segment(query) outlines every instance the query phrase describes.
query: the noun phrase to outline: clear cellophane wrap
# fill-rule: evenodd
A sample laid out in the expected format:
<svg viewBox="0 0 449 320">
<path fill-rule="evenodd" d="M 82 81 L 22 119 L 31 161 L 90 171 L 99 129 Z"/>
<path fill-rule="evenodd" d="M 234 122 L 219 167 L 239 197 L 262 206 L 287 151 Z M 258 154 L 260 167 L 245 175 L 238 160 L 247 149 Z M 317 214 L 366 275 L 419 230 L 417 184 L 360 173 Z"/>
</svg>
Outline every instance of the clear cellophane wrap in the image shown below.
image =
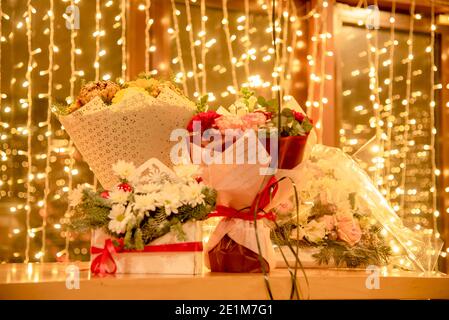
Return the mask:
<svg viewBox="0 0 449 320">
<path fill-rule="evenodd" d="M 442 247 L 442 242 L 428 234 L 407 228 L 382 194 L 375 186 L 368 174 L 349 156 L 340 149 L 317 144 L 312 147 L 312 149 L 306 160 L 292 170 L 278 170 L 277 177 L 289 177 L 294 181 L 300 197 L 300 205 L 299 212 L 307 211 L 312 206 L 317 193 L 329 199 L 334 195 L 326 194 L 326 190 L 312 190 L 316 179 L 326 174 L 331 169 L 336 178 L 335 183 L 342 186 L 340 192 L 346 193 L 355 192 L 356 200 L 373 219 L 381 225 L 388 240 L 395 247 L 390 258 L 390 266 L 394 266 L 423 272 L 434 270 Z M 284 188 L 284 198 L 278 197 L 272 205 L 277 206 L 287 199 L 286 195 L 294 193 L 292 184 L 285 181 L 280 184 L 280 188 Z M 307 259 L 311 257 L 312 248 L 300 249 L 299 257 Z M 296 219 L 293 215 L 285 219 Z M 278 219 L 278 225 L 284 222 Z"/>
</svg>

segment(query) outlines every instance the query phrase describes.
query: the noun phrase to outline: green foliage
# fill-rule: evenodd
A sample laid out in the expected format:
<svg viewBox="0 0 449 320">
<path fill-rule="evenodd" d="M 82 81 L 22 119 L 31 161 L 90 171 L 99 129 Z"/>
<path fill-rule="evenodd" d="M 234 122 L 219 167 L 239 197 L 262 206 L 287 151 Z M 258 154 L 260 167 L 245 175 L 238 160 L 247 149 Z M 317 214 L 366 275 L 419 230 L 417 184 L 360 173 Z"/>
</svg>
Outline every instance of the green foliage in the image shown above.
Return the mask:
<svg viewBox="0 0 449 320">
<path fill-rule="evenodd" d="M 175 221 L 178 219 L 173 219 L 172 223 L 173 223 L 170 228 L 170 231 L 175 233 L 177 237 L 177 240 L 182 241 L 186 241 L 187 239 L 187 237 L 182 227 L 182 223 L 178 220 L 179 221 Z"/>
<path fill-rule="evenodd" d="M 244 87 L 243 87 L 240 92 L 241 96 L 245 99 L 249 99 L 250 97 L 254 95 L 254 92 L 249 89 L 250 88 Z"/>
<path fill-rule="evenodd" d="M 332 215 L 336 213 L 337 209 L 337 208 L 334 204 L 328 203 L 324 204 L 318 199 L 314 201 L 314 204 L 312 208 L 311 207 L 311 212 L 309 217 L 308 220 L 317 219 L 323 216 L 328 215 Z"/>
<path fill-rule="evenodd" d="M 306 133 L 311 131 L 313 129 L 313 125 L 308 117 L 306 117 L 302 123 L 302 125 L 301 123 L 303 129 Z"/>
<path fill-rule="evenodd" d="M 325 239 L 323 243 L 317 246 L 305 240 L 298 241 L 290 239 L 291 232 L 297 227 L 293 222 L 288 222 L 272 230 L 271 235 L 272 240 L 276 245 L 281 246 L 289 245 L 294 246 L 298 245 L 299 247 L 306 248 L 315 247 L 319 249 L 319 252 L 313 255 L 319 265 L 330 265 L 333 261 L 336 267 L 346 267 L 350 268 L 365 267 L 368 265 L 386 265 L 391 254 L 391 249 L 379 235 L 381 229 L 378 225 L 373 226 L 363 234 L 362 238 L 357 244 L 352 247 L 344 241 Z"/>
<path fill-rule="evenodd" d="M 320 265 L 323 264 L 328 265 L 332 260 L 336 266 L 345 266 L 350 268 L 363 267 L 370 265 L 383 265 L 387 264 L 391 253 L 391 249 L 380 235 L 381 228 L 377 225 L 369 227 L 362 236 L 361 240 L 355 245 L 351 247 L 346 242 L 335 240 L 326 240 L 320 251 L 313 256 Z"/>
<path fill-rule="evenodd" d="M 292 222 L 288 222 L 281 225 L 278 225 L 277 228 L 272 229 L 270 236 L 273 243 L 279 246 L 284 246 L 292 242 L 290 239 L 290 235 L 292 230 L 296 228 L 295 224 Z"/>
<path fill-rule="evenodd" d="M 144 248 L 143 237 L 142 232 L 140 228 L 137 228 L 134 232 L 134 243 L 135 249 L 139 250 L 143 250 Z"/>
<path fill-rule="evenodd" d="M 56 114 L 58 116 L 65 116 L 69 114 L 70 114 L 70 112 L 71 106 L 65 103 L 55 103 L 52 107 L 52 112 Z"/>
<path fill-rule="evenodd" d="M 80 204 L 73 208 L 71 212 L 72 216 L 71 216 L 69 224 L 67 226 L 68 229 L 82 232 L 86 231 L 92 228 L 101 228 L 108 225 L 109 220 L 108 216 L 111 208 L 111 204 L 108 200 L 98 196 L 98 194 L 93 191 L 89 189 L 83 189 L 83 200 Z"/>
<path fill-rule="evenodd" d="M 206 112 L 208 109 L 208 98 L 209 98 L 207 94 L 202 96 L 201 96 L 199 100 L 197 101 L 196 106 L 196 111 L 197 113 Z"/>
<path fill-rule="evenodd" d="M 260 96 L 257 99 L 257 103 L 268 112 L 270 112 L 274 115 L 273 116 L 277 114 L 278 112 L 278 102 L 276 99 L 266 100 L 264 97 Z"/>
<path fill-rule="evenodd" d="M 169 232 L 170 232 L 170 229 L 171 225 L 169 221 L 165 220 L 161 223 L 156 220 L 157 219 L 152 218 L 148 218 L 141 226 L 142 238 L 143 242 L 146 244 L 160 237 Z"/>
<path fill-rule="evenodd" d="M 329 265 L 333 260 L 336 267 L 348 267 L 350 268 L 365 267 L 369 265 L 382 265 L 386 264 L 391 253 L 390 248 L 384 244 L 381 245 L 367 244 L 360 242 L 352 247 L 343 241 L 327 240 L 325 244 L 321 247 L 320 252 L 313 255 L 319 265 Z"/>
<path fill-rule="evenodd" d="M 281 136 L 304 136 L 309 133 L 313 129 L 313 125 L 310 120 L 306 115 L 300 123 L 295 117 L 295 111 L 289 108 L 284 108 L 281 113 L 282 118 L 281 119 Z"/>
</svg>

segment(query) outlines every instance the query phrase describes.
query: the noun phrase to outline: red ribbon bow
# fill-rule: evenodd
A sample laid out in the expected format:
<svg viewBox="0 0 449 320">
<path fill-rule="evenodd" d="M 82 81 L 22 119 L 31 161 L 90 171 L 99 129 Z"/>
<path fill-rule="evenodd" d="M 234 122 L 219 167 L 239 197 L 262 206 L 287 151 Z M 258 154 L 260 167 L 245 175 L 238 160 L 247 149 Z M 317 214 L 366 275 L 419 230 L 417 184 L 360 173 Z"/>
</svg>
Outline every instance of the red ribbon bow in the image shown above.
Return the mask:
<svg viewBox="0 0 449 320">
<path fill-rule="evenodd" d="M 250 208 L 239 210 L 230 207 L 219 205 L 217 205 L 215 211 L 208 215 L 208 217 L 221 217 L 234 218 L 246 220 L 250 221 L 254 220 L 254 212 L 256 209 L 256 205 L 258 210 L 256 214 L 256 219 L 258 220 L 264 218 L 273 221 L 276 219 L 276 215 L 272 212 L 266 212 L 261 211 L 271 202 L 271 198 L 275 195 L 278 189 L 278 182 L 275 177 L 272 177 L 262 191 L 258 193 L 252 203 Z"/>
<path fill-rule="evenodd" d="M 132 250 L 124 249 L 123 240 L 118 238 L 119 245 L 115 247 L 111 239 L 106 239 L 103 248 L 91 247 L 91 254 L 98 254 L 91 263 L 91 272 L 94 274 L 106 275 L 104 274 L 114 274 L 117 270 L 117 266 L 113 256 L 118 253 L 154 252 L 201 252 L 203 248 L 202 242 L 187 242 L 168 244 L 145 246 L 143 250 Z"/>
</svg>

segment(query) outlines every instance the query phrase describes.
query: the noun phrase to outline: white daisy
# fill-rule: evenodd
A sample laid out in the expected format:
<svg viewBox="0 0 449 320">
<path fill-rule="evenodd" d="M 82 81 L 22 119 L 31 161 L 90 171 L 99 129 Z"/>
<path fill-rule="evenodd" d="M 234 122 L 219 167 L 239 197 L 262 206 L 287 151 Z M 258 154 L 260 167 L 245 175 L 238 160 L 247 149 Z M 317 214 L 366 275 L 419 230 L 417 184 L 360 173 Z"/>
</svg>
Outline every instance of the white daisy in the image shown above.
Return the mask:
<svg viewBox="0 0 449 320">
<path fill-rule="evenodd" d="M 169 215 L 172 213 L 178 213 L 178 208 L 182 205 L 180 191 L 180 186 L 175 184 L 165 184 L 159 194 L 160 195 L 160 199 L 159 200 L 162 207 L 164 207 L 166 214 Z"/>
<path fill-rule="evenodd" d="M 112 166 L 112 168 L 114 172 L 120 179 L 131 180 L 133 179 L 136 173 L 136 168 L 133 163 L 131 163 L 121 160 L 120 159 L 117 163 Z"/>
<path fill-rule="evenodd" d="M 191 164 L 185 164 L 181 165 L 175 166 L 173 168 L 175 172 L 178 177 L 185 181 L 190 181 L 194 179 L 199 173 L 200 175 L 200 167 L 199 165 Z"/>
<path fill-rule="evenodd" d="M 202 192 L 203 188 L 203 185 L 198 183 L 191 183 L 182 187 L 182 199 L 183 203 L 188 204 L 193 207 L 198 206 L 196 205 L 204 204 L 204 200 L 205 196 Z"/>
<path fill-rule="evenodd" d="M 131 213 L 127 215 L 127 211 L 125 206 L 120 204 L 115 204 L 117 205 L 113 205 L 111 210 L 108 216 L 111 220 L 109 222 L 108 226 L 109 230 L 118 234 L 124 233 L 126 230 L 127 225 L 131 217 Z"/>
<path fill-rule="evenodd" d="M 110 192 L 109 197 L 109 198 L 112 202 L 113 203 L 123 204 L 127 202 L 129 198 L 130 193 L 122 190 L 118 190 Z"/>
<path fill-rule="evenodd" d="M 134 200 L 135 198 L 135 204 L 134 209 L 138 211 L 152 211 L 156 210 L 156 209 L 159 204 L 159 200 L 158 202 L 159 197 L 157 193 L 148 193 L 150 194 L 139 195 L 135 195 Z"/>
</svg>

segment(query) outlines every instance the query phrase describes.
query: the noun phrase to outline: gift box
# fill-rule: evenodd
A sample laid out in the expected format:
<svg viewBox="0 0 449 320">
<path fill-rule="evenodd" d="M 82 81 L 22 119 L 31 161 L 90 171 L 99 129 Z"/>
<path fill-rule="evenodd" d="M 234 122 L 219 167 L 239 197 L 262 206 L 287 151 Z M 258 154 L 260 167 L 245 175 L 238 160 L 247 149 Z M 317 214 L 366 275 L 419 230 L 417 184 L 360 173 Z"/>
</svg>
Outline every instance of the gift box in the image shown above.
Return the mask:
<svg viewBox="0 0 449 320">
<path fill-rule="evenodd" d="M 203 260 L 202 233 L 202 226 L 200 221 L 192 222 L 183 223 L 182 228 L 185 234 L 185 240 L 179 241 L 174 232 L 170 232 L 159 238 L 153 241 L 141 251 L 132 250 L 128 251 L 120 246 L 120 242 L 111 238 L 103 230 L 96 230 L 92 232 L 91 245 L 91 271 L 95 274 L 110 274 L 114 273 L 123 274 L 177 274 L 194 275 L 202 273 Z"/>
</svg>

